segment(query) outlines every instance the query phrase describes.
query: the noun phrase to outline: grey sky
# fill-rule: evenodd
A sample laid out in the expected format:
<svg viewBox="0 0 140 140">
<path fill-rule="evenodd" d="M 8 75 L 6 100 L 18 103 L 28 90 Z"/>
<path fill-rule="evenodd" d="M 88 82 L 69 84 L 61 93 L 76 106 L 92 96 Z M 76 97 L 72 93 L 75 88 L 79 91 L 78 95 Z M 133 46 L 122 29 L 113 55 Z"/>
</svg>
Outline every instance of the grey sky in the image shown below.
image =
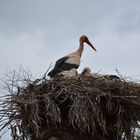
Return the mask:
<svg viewBox="0 0 140 140">
<path fill-rule="evenodd" d="M 101 73 L 105 73 L 116 74 L 115 69 L 117 68 L 124 76 L 132 76 L 140 80 L 140 62 L 139 64 L 140 56 L 140 7 L 140 0 L 68 0 L 6 0 L 0 0 L 0 67 L 1 65 L 0 76 L 9 71 L 9 70 L 18 69 L 21 64 L 25 68 L 29 68 L 34 76 L 41 76 L 52 62 L 54 64 L 57 59 L 77 49 L 79 41 L 79 37 L 84 34 L 87 35 L 97 50 L 97 53 L 93 51 L 85 44 L 85 50 L 82 57 L 82 61 L 79 73 L 83 67 L 87 66 L 91 68 L 93 72 L 101 71 Z"/>
</svg>

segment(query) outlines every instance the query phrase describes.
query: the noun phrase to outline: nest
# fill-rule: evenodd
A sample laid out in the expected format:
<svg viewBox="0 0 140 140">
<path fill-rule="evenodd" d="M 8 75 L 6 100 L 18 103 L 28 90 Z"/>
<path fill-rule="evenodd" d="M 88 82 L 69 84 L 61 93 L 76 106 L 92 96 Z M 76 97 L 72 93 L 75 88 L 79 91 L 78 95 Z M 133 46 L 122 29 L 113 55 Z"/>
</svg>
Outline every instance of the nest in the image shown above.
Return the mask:
<svg viewBox="0 0 140 140">
<path fill-rule="evenodd" d="M 11 134 L 14 140 L 23 140 L 27 139 L 36 140 L 77 140 L 75 139 L 84 140 L 88 139 L 88 140 L 119 139 L 120 134 L 125 133 L 127 137 L 133 137 L 132 131 L 139 127 L 138 122 L 140 119 L 140 84 L 132 81 L 128 81 L 123 78 L 115 76 L 110 75 L 108 76 L 95 75 L 83 78 L 82 77 L 68 78 L 59 77 L 51 80 L 43 79 L 45 78 L 40 79 L 30 82 L 25 86 L 17 87 L 17 90 L 6 96 L 4 100 L 1 104 L 2 108 L 1 118 L 1 122 L 6 122 L 1 126 L 1 130 L 8 126 L 11 130 Z"/>
</svg>

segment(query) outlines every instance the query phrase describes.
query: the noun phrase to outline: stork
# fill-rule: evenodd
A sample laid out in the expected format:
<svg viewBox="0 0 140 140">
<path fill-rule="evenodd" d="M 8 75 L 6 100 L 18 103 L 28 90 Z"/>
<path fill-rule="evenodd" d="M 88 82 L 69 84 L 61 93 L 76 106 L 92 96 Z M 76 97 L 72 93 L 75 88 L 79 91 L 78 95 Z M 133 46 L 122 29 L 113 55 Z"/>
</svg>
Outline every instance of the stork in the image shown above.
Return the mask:
<svg viewBox="0 0 140 140">
<path fill-rule="evenodd" d="M 87 36 L 84 35 L 80 37 L 79 42 L 79 47 L 76 51 L 69 54 L 63 57 L 56 61 L 54 68 L 48 73 L 48 77 L 49 75 L 52 79 L 53 78 L 58 74 L 64 71 L 68 71 L 74 68 L 76 69 L 78 68 L 80 64 L 80 60 L 84 47 L 84 43 L 87 43 L 92 49 L 96 51 L 96 50 L 89 40 Z"/>
<path fill-rule="evenodd" d="M 82 74 L 81 72 L 80 77 L 87 77 L 92 76 L 91 71 L 92 70 L 88 67 L 86 67 L 82 70 Z"/>
<path fill-rule="evenodd" d="M 76 69 L 74 68 L 71 69 L 71 70 L 60 72 L 62 73 L 59 73 L 57 74 L 65 78 L 70 78 L 78 76 L 78 73 Z"/>
</svg>

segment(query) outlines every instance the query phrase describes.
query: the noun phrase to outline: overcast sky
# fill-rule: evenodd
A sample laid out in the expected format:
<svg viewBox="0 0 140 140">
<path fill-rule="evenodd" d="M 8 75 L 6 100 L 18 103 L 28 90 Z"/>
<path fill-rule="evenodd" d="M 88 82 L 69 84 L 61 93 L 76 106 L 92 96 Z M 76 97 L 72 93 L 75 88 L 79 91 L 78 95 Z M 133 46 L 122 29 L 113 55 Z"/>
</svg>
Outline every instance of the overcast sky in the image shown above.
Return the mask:
<svg viewBox="0 0 140 140">
<path fill-rule="evenodd" d="M 95 53 L 91 48 L 86 45 L 81 60 L 81 65 L 78 71 L 80 72 L 86 66 L 90 67 L 93 72 L 97 72 L 109 74 L 116 74 L 116 67 L 124 76 L 131 76 L 140 80 L 140 8 L 140 0 L 67 0 L 0 0 L 0 74 L 0 78 L 5 73 L 14 69 L 18 70 L 21 64 L 24 69 L 28 68 L 33 74 L 37 78 L 42 75 L 52 62 L 54 64 L 56 60 L 75 50 L 79 47 L 79 37 L 84 34 L 88 36 L 89 39 L 93 44 L 97 50 Z"/>
</svg>

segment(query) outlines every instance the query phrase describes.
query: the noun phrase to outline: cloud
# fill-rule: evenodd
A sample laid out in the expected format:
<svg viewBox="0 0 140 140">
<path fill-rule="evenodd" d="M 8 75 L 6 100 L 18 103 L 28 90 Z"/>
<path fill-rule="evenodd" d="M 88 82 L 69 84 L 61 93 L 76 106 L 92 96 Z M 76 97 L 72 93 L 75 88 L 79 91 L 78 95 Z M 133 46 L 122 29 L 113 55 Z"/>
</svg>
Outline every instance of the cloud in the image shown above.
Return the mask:
<svg viewBox="0 0 140 140">
<path fill-rule="evenodd" d="M 57 59 L 77 49 L 79 45 L 79 37 L 84 34 L 86 34 L 97 49 L 97 53 L 93 51 L 85 45 L 84 54 L 83 52 L 81 65 L 78 71 L 81 71 L 83 67 L 88 66 L 95 72 L 102 69 L 101 73 L 110 73 L 116 74 L 115 69 L 116 67 L 122 73 L 129 76 L 134 75 L 138 76 L 135 78 L 140 78 L 140 67 L 139 63 L 140 57 L 139 53 L 140 51 L 140 16 L 139 0 L 132 1 L 124 0 L 119 0 L 115 1 L 109 0 L 104 1 L 94 0 L 58 0 L 60 1 L 52 0 L 23 0 L 25 1 L 14 0 L 10 1 L 4 0 L 0 2 L 0 67 L 1 65 L 0 74 L 1 77 L 5 73 L 7 69 L 17 69 L 22 64 L 24 68 L 29 68 L 34 76 L 39 76 L 45 72 L 45 71 L 53 61 L 53 65 Z"/>
<path fill-rule="evenodd" d="M 139 15 L 139 1 L 114 1 L 109 0 L 105 1 L 90 0 L 86 1 L 85 0 L 69 1 L 62 0 L 58 1 L 50 0 L 44 1 L 46 0 L 36 1 L 38 0 L 22 1 L 15 0 L 13 1 L 0 1 L 0 20 L 1 18 L 0 27 L 1 35 L 0 42 L 0 56 L 1 60 L 0 63 L 4 71 L 6 67 L 13 68 L 21 64 L 26 67 L 29 67 L 33 73 L 39 73 L 45 69 L 51 62 L 55 63 L 55 60 L 75 50 L 79 46 L 78 42 L 79 38 L 82 34 L 86 34 L 93 41 L 98 51 L 94 56 L 90 49 L 85 49 L 85 53 L 83 55 L 81 68 L 88 64 L 92 66 L 93 60 L 97 69 L 104 69 L 102 70 L 113 72 L 115 67 L 125 67 L 128 69 L 123 70 L 125 74 L 130 73 L 128 68 L 131 65 L 126 62 L 132 62 L 134 69 L 138 67 L 138 63 L 135 59 L 139 59 L 138 53 L 140 41 L 139 43 L 139 24 L 140 20 Z M 136 73 L 139 74 L 139 72 L 135 70 Z M 3 58 L 5 60 L 3 63 Z"/>
</svg>

